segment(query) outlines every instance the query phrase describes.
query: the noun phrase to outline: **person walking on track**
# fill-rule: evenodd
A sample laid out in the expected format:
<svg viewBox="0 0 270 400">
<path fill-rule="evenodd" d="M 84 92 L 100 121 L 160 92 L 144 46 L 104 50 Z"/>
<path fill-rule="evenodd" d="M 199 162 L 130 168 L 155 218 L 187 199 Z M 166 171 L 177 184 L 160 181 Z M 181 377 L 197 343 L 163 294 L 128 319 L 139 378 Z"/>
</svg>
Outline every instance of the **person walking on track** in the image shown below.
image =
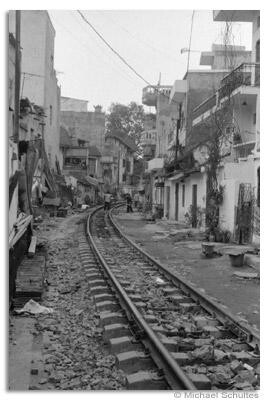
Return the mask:
<svg viewBox="0 0 270 400">
<path fill-rule="evenodd" d="M 107 192 L 106 194 L 105 192 L 104 199 L 104 210 L 108 210 L 110 209 L 111 199 L 111 194 Z"/>
<path fill-rule="evenodd" d="M 126 197 L 127 207 L 127 213 L 133 212 L 132 205 L 132 199 L 129 193 L 128 193 Z"/>
</svg>

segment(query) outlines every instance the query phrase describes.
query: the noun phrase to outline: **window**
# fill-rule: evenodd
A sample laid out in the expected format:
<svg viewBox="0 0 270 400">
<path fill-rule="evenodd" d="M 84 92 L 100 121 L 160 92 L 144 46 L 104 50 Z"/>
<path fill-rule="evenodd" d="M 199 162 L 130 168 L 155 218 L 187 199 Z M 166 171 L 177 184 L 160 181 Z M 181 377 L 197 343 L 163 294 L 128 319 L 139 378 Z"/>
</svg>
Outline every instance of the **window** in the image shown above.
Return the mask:
<svg viewBox="0 0 270 400">
<path fill-rule="evenodd" d="M 259 39 L 256 43 L 255 54 L 255 61 L 258 63 L 260 63 L 260 41 Z"/>
<path fill-rule="evenodd" d="M 130 172 L 131 168 L 131 164 L 129 160 L 126 160 L 126 171 L 129 172 Z"/>
<path fill-rule="evenodd" d="M 52 125 L 52 105 L 50 105 L 49 117 L 50 119 L 50 125 Z"/>
<path fill-rule="evenodd" d="M 185 186 L 183 183 L 182 188 L 182 207 L 185 207 Z"/>
<path fill-rule="evenodd" d="M 260 26 L 260 16 L 258 16 L 257 19 L 257 28 L 261 27 Z"/>
<path fill-rule="evenodd" d="M 122 163 L 123 169 L 126 165 L 126 160 L 124 159 L 123 158 Z"/>
<path fill-rule="evenodd" d="M 253 113 L 253 123 L 255 126 L 256 122 L 256 113 Z"/>
</svg>

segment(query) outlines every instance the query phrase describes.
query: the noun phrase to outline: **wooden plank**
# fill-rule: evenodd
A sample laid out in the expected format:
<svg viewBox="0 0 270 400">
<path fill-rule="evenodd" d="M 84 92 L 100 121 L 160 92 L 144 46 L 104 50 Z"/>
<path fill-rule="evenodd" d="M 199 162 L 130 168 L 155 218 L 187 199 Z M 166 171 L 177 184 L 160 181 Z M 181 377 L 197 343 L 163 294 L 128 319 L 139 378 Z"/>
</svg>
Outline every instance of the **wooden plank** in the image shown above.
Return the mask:
<svg viewBox="0 0 270 400">
<path fill-rule="evenodd" d="M 17 232 L 16 233 L 9 242 L 9 248 L 12 248 L 23 235 L 27 229 L 27 228 L 30 223 L 32 219 L 32 215 L 31 215 L 25 219 L 24 224 L 19 227 Z"/>
<path fill-rule="evenodd" d="M 37 236 L 32 236 L 30 245 L 28 251 L 28 257 L 30 258 L 34 256 L 35 254 L 36 247 L 37 241 Z"/>
</svg>

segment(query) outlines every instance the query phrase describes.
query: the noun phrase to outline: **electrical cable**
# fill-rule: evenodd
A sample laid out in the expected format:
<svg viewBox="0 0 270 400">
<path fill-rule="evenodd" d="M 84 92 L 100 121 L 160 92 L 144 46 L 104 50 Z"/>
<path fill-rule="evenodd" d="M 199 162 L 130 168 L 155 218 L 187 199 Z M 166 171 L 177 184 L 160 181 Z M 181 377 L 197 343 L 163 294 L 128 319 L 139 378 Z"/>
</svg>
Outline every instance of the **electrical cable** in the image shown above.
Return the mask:
<svg viewBox="0 0 270 400">
<path fill-rule="evenodd" d="M 124 79 L 125 79 L 135 87 L 137 87 L 137 86 L 129 75 L 124 71 L 118 67 L 120 69 L 116 70 L 118 69 L 113 65 L 108 63 L 104 56 L 103 60 L 104 62 L 116 71 L 116 73 L 120 73 Z M 83 42 L 76 37 L 69 29 L 57 20 L 56 19 L 57 24 L 63 29 L 67 32 L 69 33 L 69 34 L 73 39 L 75 41 L 80 44 L 80 46 L 84 47 L 89 53 L 90 55 L 90 50 L 88 46 Z M 91 55 L 93 55 L 93 50 L 91 50 Z M 99 58 L 97 54 L 96 59 L 98 59 Z M 55 15 L 54 18 L 55 20 Z"/>
<path fill-rule="evenodd" d="M 76 22 L 76 23 L 80 25 L 80 26 L 86 34 L 86 29 L 88 35 L 89 33 L 88 27 L 86 27 L 84 23 L 82 26 L 81 21 L 82 23 L 81 18 L 77 13 L 75 14 L 74 15 L 75 9 L 74 12 L 71 10 L 70 9 L 70 13 Z M 115 56 L 114 58 L 109 52 L 108 56 L 121 72 L 123 73 L 134 83 L 133 77 L 130 76 L 126 69 L 122 69 L 116 62 Z M 94 36 L 93 39 L 95 42 L 100 51 L 103 53 L 103 48 L 100 44 L 100 42 L 98 38 L 96 38 L 96 35 L 94 31 L 95 38 Z M 107 54 L 106 53 L 106 58 L 104 57 L 102 57 L 106 60 L 107 56 Z M 106 61 L 105 62 L 109 65 L 108 61 Z M 78 19 L 76 18 L 78 15 Z"/>
<path fill-rule="evenodd" d="M 96 29 L 87 19 L 82 13 L 80 10 L 76 10 L 86 24 L 88 25 L 106 45 L 131 71 L 145 83 L 155 91 L 159 93 L 163 96 L 169 99 L 170 99 L 170 96 L 169 96 L 164 93 L 160 92 L 156 86 L 157 85 L 153 85 L 148 81 L 139 73 L 121 56 L 107 41 Z M 171 103 L 179 104 L 178 102 L 171 99 Z"/>
<path fill-rule="evenodd" d="M 148 85 L 151 85 L 148 81 L 131 66 L 115 49 L 109 44 L 106 40 L 95 28 L 85 17 L 81 12 L 80 10 L 77 10 L 78 13 L 87 25 L 91 26 L 90 27 L 98 36 L 106 45 L 106 46 L 110 48 L 110 49 L 126 66 L 131 70 L 142 80 Z"/>
<path fill-rule="evenodd" d="M 151 44 L 141 39 L 137 36 L 133 34 L 127 29 L 125 27 L 118 23 L 112 18 L 104 14 L 103 10 L 101 11 L 97 10 L 102 16 L 106 16 L 104 17 L 111 22 L 116 26 L 121 29 L 125 32 L 129 34 L 131 37 L 145 46 L 149 47 L 151 49 L 155 52 L 157 52 L 164 56 L 168 57 L 175 62 L 179 63 L 179 60 L 177 60 L 168 53 L 167 53 L 162 50 L 155 47 Z"/>
</svg>

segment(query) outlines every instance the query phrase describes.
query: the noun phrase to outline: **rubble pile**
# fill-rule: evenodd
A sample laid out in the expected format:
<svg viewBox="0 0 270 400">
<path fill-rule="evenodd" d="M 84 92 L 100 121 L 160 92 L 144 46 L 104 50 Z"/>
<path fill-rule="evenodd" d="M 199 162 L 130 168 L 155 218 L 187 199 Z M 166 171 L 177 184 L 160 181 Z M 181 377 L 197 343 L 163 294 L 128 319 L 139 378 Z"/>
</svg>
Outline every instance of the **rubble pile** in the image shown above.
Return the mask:
<svg viewBox="0 0 270 400">
<path fill-rule="evenodd" d="M 37 389 L 44 390 L 120 390 L 125 388 L 125 378 L 123 372 L 115 367 L 115 358 L 108 353 L 102 338 L 102 332 L 98 326 L 99 321 L 95 312 L 93 301 L 89 293 L 87 283 L 84 278 L 78 252 L 78 245 L 75 232 L 78 228 L 78 217 L 73 217 L 69 224 L 74 227 L 74 232 L 70 235 L 66 228 L 55 223 L 40 225 L 40 230 L 43 236 L 42 241 L 47 240 L 48 257 L 47 264 L 47 290 L 42 304 L 53 309 L 53 314 L 37 315 L 36 329 L 37 333 L 42 333 L 43 341 L 44 376 L 39 380 Z M 48 230 L 49 225 L 54 227 L 54 231 Z M 57 236 L 56 240 L 53 235 Z"/>
<path fill-rule="evenodd" d="M 110 227 L 105 229 L 99 225 L 96 230 L 99 241 L 102 245 L 102 253 L 110 266 L 119 275 L 120 283 L 122 282 L 139 306 L 145 319 L 150 322 L 151 327 L 163 343 L 170 347 L 170 351 L 182 354 L 181 365 L 199 389 L 234 390 L 257 390 L 259 386 L 259 356 L 247 344 L 240 341 L 224 326 L 220 325 L 219 321 L 205 312 L 202 308 L 164 278 L 144 261 L 135 256 L 128 247 L 121 245 L 121 252 L 119 252 L 121 241 L 114 235 L 110 236 Z M 118 272 L 121 267 L 121 274 Z"/>
</svg>

